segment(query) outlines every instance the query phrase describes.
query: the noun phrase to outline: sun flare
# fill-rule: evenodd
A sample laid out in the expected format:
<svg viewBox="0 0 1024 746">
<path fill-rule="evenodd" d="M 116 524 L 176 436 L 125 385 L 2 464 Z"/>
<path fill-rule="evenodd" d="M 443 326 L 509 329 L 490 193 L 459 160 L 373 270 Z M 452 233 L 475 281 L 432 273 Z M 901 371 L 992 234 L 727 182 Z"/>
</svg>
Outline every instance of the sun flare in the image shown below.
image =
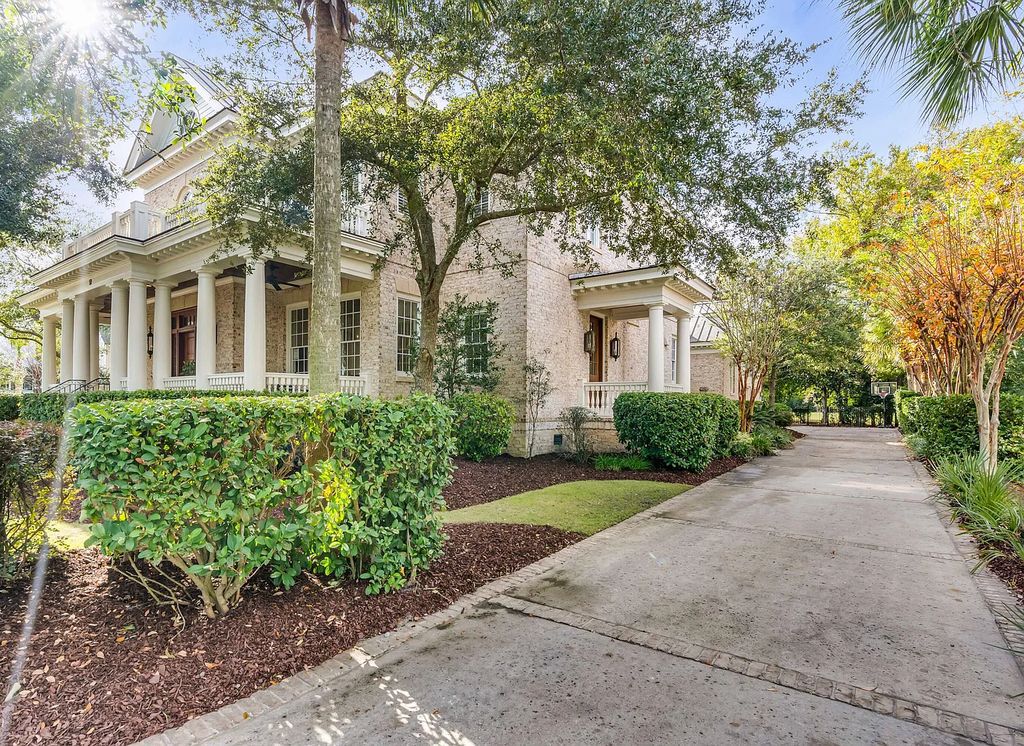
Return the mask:
<svg viewBox="0 0 1024 746">
<path fill-rule="evenodd" d="M 66 36 L 82 41 L 86 41 L 98 37 L 102 33 L 106 11 L 102 0 L 50 0 L 49 4 L 52 18 Z"/>
</svg>

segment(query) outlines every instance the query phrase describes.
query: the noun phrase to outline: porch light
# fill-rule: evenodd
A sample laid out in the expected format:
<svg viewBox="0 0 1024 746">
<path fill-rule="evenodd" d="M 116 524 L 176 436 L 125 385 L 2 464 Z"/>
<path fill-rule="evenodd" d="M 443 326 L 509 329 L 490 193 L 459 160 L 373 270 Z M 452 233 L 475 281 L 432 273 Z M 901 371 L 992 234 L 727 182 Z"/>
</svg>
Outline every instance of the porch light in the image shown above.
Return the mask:
<svg viewBox="0 0 1024 746">
<path fill-rule="evenodd" d="M 584 351 L 589 354 L 592 354 L 594 350 L 594 341 L 595 337 L 593 329 L 589 329 L 584 333 L 583 344 Z"/>
<path fill-rule="evenodd" d="M 620 341 L 616 334 L 610 342 L 609 345 L 609 354 L 612 359 L 618 359 L 620 355 Z"/>
<path fill-rule="evenodd" d="M 152 358 L 154 350 L 154 336 L 153 332 L 152 327 L 150 327 L 146 337 L 147 341 L 147 352 L 149 357 Z"/>
</svg>

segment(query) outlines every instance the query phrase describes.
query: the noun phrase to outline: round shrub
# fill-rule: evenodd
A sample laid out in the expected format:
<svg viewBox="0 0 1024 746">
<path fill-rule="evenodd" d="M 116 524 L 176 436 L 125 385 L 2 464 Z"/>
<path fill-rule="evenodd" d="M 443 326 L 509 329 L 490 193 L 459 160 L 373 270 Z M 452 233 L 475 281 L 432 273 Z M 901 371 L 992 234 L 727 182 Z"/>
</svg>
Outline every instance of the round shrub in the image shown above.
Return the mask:
<svg viewBox="0 0 1024 746">
<path fill-rule="evenodd" d="M 19 419 L 19 403 L 20 397 L 17 395 L 8 394 L 4 395 L 0 395 L 0 421 L 12 421 Z"/>
<path fill-rule="evenodd" d="M 453 397 L 447 402 L 455 414 L 454 433 L 458 455 L 467 459 L 479 462 L 486 458 L 492 458 L 506 451 L 512 432 L 512 428 L 515 421 L 515 410 L 510 401 L 502 397 L 485 393 L 463 393 Z"/>
<path fill-rule="evenodd" d="M 703 471 L 714 458 L 729 455 L 739 428 L 738 408 L 735 402 L 717 394 L 691 393 L 626 392 L 618 396 L 613 407 L 614 422 L 619 439 L 631 453 L 638 454 L 657 464 L 694 471 Z"/>
</svg>

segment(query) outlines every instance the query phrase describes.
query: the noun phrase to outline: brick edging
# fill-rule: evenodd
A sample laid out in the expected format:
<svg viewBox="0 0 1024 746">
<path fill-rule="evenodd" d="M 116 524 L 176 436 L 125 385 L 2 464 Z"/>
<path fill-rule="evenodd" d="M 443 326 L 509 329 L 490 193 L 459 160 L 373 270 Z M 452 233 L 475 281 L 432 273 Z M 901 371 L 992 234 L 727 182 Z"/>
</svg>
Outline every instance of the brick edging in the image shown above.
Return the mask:
<svg viewBox="0 0 1024 746">
<path fill-rule="evenodd" d="M 756 660 L 577 613 L 540 604 L 513 596 L 501 595 L 490 602 L 511 610 L 627 643 L 637 645 L 722 670 L 769 682 L 786 688 L 849 705 L 995 746 L 1019 746 L 1024 744 L 1024 732 L 1007 726 L 916 702 L 896 696 Z"/>
</svg>

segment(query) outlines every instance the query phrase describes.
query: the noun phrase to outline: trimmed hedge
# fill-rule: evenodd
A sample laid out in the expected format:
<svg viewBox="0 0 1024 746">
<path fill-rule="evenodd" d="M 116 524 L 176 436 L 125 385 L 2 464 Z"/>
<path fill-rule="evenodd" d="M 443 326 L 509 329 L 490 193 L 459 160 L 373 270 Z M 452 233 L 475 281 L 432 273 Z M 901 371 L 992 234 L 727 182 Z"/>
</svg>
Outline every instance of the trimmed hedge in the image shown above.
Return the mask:
<svg viewBox="0 0 1024 746">
<path fill-rule="evenodd" d="M 244 585 L 254 573 L 266 566 L 273 581 L 288 588 L 304 569 L 334 578 L 354 578 L 366 583 L 367 594 L 400 588 L 439 553 L 443 536 L 439 515 L 444 506 L 441 492 L 452 477 L 452 412 L 431 397 L 417 395 L 391 401 L 338 394 L 320 397 L 237 397 L 112 401 L 76 406 L 70 431 L 72 461 L 85 494 L 82 517 L 93 523 L 91 543 L 113 557 L 155 566 L 168 563 L 184 574 L 185 582 L 168 595 L 165 574 L 157 587 L 153 569 L 134 573 L 155 598 L 172 603 L 199 592 L 207 615 L 220 615 L 239 602 Z"/>
<path fill-rule="evenodd" d="M 471 460 L 479 462 L 486 458 L 492 458 L 506 451 L 515 419 L 515 412 L 511 402 L 504 398 L 489 393 L 463 393 L 452 397 L 447 403 L 455 412 L 454 431 L 458 455 Z"/>
<path fill-rule="evenodd" d="M 914 401 L 922 396 L 919 392 L 915 392 L 908 389 L 898 389 L 894 395 L 894 404 L 899 422 L 899 426 L 904 433 L 909 434 L 913 434 L 916 430 L 917 426 L 917 409 L 918 403 Z"/>
<path fill-rule="evenodd" d="M 976 409 L 970 395 L 923 396 L 909 391 L 911 395 L 902 397 L 899 403 L 901 428 L 918 454 L 930 460 L 940 460 L 967 453 L 976 453 L 979 449 Z M 1003 393 L 1000 398 L 999 453 L 1001 458 L 1024 458 L 1024 396 Z"/>
<path fill-rule="evenodd" d="M 0 421 L 12 421 L 19 419 L 19 406 L 20 396 L 11 394 L 0 395 Z"/>
<path fill-rule="evenodd" d="M 203 397 L 258 396 L 263 397 L 286 396 L 305 396 L 301 394 L 285 392 L 215 390 L 167 390 L 146 389 L 129 391 L 120 390 L 102 391 L 90 391 L 73 394 L 63 393 L 28 393 L 21 398 L 20 415 L 22 419 L 39 422 L 62 423 L 69 403 L 69 397 L 74 396 L 74 404 L 91 404 L 109 401 L 150 400 L 173 400 L 185 398 Z"/>
<path fill-rule="evenodd" d="M 657 464 L 699 472 L 706 468 L 714 458 L 729 455 L 733 441 L 739 430 L 739 416 L 737 403 L 721 395 L 706 393 L 689 393 L 626 392 L 618 396 L 613 407 L 614 422 L 620 440 L 630 452 L 640 455 Z"/>
</svg>

